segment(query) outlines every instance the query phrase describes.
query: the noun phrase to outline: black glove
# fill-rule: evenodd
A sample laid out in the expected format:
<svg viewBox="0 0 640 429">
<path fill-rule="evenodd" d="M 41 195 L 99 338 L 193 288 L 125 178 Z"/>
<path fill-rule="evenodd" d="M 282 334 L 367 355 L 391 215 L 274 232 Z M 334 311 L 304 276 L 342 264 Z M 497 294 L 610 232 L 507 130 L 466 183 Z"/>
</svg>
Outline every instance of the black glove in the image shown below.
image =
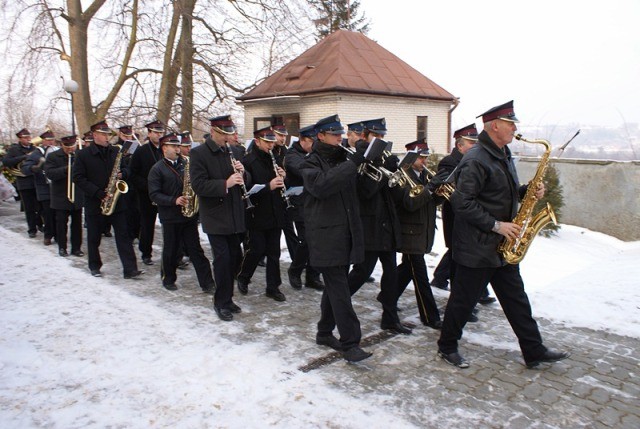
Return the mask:
<svg viewBox="0 0 640 429">
<path fill-rule="evenodd" d="M 363 163 L 365 162 L 365 157 L 360 152 L 349 153 L 348 158 L 358 167 Z"/>
<path fill-rule="evenodd" d="M 387 157 L 384 162 L 383 165 L 384 168 L 390 171 L 396 171 L 398 167 L 398 158 L 394 155 Z"/>
</svg>

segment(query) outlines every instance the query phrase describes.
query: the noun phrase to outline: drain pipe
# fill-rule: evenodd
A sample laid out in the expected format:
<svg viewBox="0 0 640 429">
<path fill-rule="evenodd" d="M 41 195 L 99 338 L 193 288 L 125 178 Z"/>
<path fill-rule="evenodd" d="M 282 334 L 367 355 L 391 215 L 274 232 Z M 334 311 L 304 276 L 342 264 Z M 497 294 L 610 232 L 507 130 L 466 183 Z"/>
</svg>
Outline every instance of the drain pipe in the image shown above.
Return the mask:
<svg viewBox="0 0 640 429">
<path fill-rule="evenodd" d="M 450 136 L 452 135 L 452 113 L 458 106 L 460 102 L 460 100 L 457 96 L 453 101 L 453 105 L 451 108 L 448 112 L 448 125 L 447 130 L 448 128 L 447 137 L 447 142 L 446 146 L 447 150 L 447 154 L 451 152 L 452 148 L 450 145 L 451 145 L 451 140 Z"/>
</svg>

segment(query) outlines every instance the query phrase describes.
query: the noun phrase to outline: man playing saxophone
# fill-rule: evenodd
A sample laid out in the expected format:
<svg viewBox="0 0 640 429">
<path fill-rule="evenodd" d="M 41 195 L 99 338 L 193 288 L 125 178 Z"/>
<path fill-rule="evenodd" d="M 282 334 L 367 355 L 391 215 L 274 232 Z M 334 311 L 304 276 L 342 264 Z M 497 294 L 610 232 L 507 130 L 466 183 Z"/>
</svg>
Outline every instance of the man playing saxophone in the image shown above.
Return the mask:
<svg viewBox="0 0 640 429">
<path fill-rule="evenodd" d="M 183 208 L 189 204 L 188 199 L 184 194 L 185 186 L 190 187 L 190 183 L 185 183 L 189 179 L 186 160 L 180 156 L 180 140 L 175 134 L 171 133 L 162 137 L 159 141 L 163 156 L 151 169 L 148 176 L 148 187 L 150 200 L 157 204 L 160 221 L 162 225 L 163 241 L 161 272 L 162 285 L 166 289 L 172 291 L 177 290 L 176 282 L 177 278 L 178 252 L 183 242 L 196 271 L 198 282 L 203 292 L 213 294 L 214 284 L 210 262 L 206 257 L 200 244 L 197 217 L 193 216 L 189 217 L 185 216 Z"/>
<path fill-rule="evenodd" d="M 123 269 L 124 279 L 136 278 L 144 272 L 138 269 L 131 237 L 127 231 L 126 206 L 124 198 L 118 198 L 115 206 L 109 215 L 103 214 L 102 205 L 103 201 L 113 197 L 109 189 L 115 171 L 117 179 L 125 179 L 116 160 L 121 159 L 118 155 L 120 149 L 108 143 L 112 131 L 104 120 L 91 126 L 91 130 L 94 141 L 89 146 L 78 153 L 73 164 L 73 180 L 75 184 L 84 194 L 85 219 L 87 226 L 87 243 L 89 268 L 93 277 L 101 277 L 102 262 L 99 250 L 102 234 L 106 220 L 110 220 L 114 230 L 117 250 Z"/>
<path fill-rule="evenodd" d="M 520 226 L 511 222 L 518 210 L 518 201 L 524 196 L 527 185 L 520 187 L 508 145 L 514 137 L 517 120 L 513 107 L 513 100 L 481 114 L 484 127 L 474 148 L 468 151 L 459 164 L 455 190 L 449 199 L 455 215 L 453 234 L 453 258 L 457 266 L 438 344 L 438 355 L 449 364 L 465 369 L 469 364 L 458 352 L 458 341 L 462 335 L 462 331 L 485 287 L 490 283 L 514 332 L 518 338 L 526 366 L 532 368 L 544 362 L 554 362 L 567 358 L 570 353 L 551 350 L 544 346 L 536 321 L 532 318 L 531 308 L 517 264 L 508 264 L 497 249 L 504 237 L 514 239 L 520 230 Z M 536 198 L 541 198 L 544 193 L 544 186 L 537 188 Z"/>
</svg>

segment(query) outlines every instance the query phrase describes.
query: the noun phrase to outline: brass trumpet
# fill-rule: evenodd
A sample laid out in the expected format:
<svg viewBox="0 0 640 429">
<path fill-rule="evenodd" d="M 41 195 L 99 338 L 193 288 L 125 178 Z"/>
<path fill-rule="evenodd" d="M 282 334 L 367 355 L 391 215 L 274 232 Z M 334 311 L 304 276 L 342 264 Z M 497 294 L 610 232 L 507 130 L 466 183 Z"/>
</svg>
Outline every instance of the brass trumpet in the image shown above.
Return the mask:
<svg viewBox="0 0 640 429">
<path fill-rule="evenodd" d="M 397 186 L 397 182 L 391 180 L 394 174 L 394 173 L 381 166 L 377 167 L 367 160 L 358 167 L 358 174 L 367 176 L 376 182 L 380 182 L 384 176 L 389 179 L 389 187 Z M 355 153 L 354 149 L 350 148 L 340 145 L 341 148 L 351 154 Z"/>
<path fill-rule="evenodd" d="M 393 187 L 397 185 L 402 187 L 409 186 L 410 188 L 410 197 L 414 198 L 422 194 L 424 190 L 424 186 L 420 184 L 413 181 L 407 172 L 405 168 L 399 168 L 394 174 L 393 172 L 393 177 L 389 181 L 389 186 L 392 187 L 391 180 L 395 181 Z M 430 171 L 427 169 L 428 173 Z"/>
</svg>

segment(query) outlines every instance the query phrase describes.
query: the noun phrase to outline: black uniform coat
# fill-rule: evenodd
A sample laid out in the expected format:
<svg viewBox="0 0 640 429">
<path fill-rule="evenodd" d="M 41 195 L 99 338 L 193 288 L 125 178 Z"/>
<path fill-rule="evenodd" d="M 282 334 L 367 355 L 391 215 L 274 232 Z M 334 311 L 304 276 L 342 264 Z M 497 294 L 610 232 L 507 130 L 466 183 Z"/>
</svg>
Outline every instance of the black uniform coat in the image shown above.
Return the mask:
<svg viewBox="0 0 640 429">
<path fill-rule="evenodd" d="M 442 158 L 438 165 L 438 170 L 436 176 L 441 181 L 445 181 L 448 177 L 450 182 L 451 180 L 450 175 L 455 169 L 460 162 L 463 156 L 455 146 L 450 155 L 448 155 Z M 443 232 L 446 248 L 452 248 L 452 235 L 454 220 L 454 213 L 450 203 L 445 199 L 443 199 L 442 206 L 442 214 Z"/>
<path fill-rule="evenodd" d="M 175 167 L 171 165 L 171 161 L 164 158 L 156 163 L 149 172 L 148 181 L 149 196 L 151 200 L 157 204 L 159 218 L 162 223 L 183 223 L 194 219 L 182 216 L 182 206 L 175 205 L 177 198 L 182 195 L 183 188 L 184 161 L 180 156 Z"/>
<path fill-rule="evenodd" d="M 134 185 L 135 190 L 140 194 L 148 197 L 148 187 L 147 182 L 149 172 L 156 162 L 164 158 L 161 149 L 155 147 L 149 140 L 147 143 L 137 148 L 131 157 L 131 160 L 128 166 L 129 170 L 129 176 Z"/>
<path fill-rule="evenodd" d="M 15 144 L 11 145 L 6 154 L 2 160 L 4 166 L 11 168 L 17 168 L 19 163 L 25 160 L 28 154 L 37 149 L 32 143 L 27 147 L 22 146 L 19 142 Z M 18 190 L 35 189 L 34 177 L 30 176 L 28 177 L 16 177 L 16 186 Z"/>
<path fill-rule="evenodd" d="M 204 143 L 191 150 L 190 155 L 190 171 L 193 191 L 199 196 L 199 214 L 203 231 L 208 234 L 225 235 L 242 233 L 246 231 L 245 218 L 245 204 L 242 198 L 241 186 L 236 186 L 226 189 L 226 180 L 234 171 L 232 167 L 229 154 L 226 148 L 223 149 L 208 137 Z M 235 159 L 239 160 L 242 152 L 237 148 L 231 146 Z"/>
<path fill-rule="evenodd" d="M 43 171 L 43 168 L 45 160 L 45 153 L 46 149 L 42 147 L 39 147 L 27 156 L 27 157 L 22 165 L 21 170 L 24 175 L 28 177 L 31 176 L 35 184 L 37 200 L 40 201 L 46 201 L 50 200 L 50 190 L 49 183 Z M 55 151 L 49 150 L 48 156 Z"/>
<path fill-rule="evenodd" d="M 119 149 L 118 147 L 111 145 L 104 147 L 91 143 L 88 147 L 77 152 L 73 167 L 73 180 L 78 188 L 84 192 L 84 206 L 86 215 L 96 215 L 101 214 L 101 201 L 104 197 Z M 120 196 L 113 213 L 126 209 L 126 205 Z M 126 180 L 126 172 L 122 170 L 122 180 Z"/>
<path fill-rule="evenodd" d="M 301 170 L 308 154 L 302 147 L 298 141 L 295 141 L 287 151 L 285 161 L 286 177 L 285 181 L 287 188 L 304 186 Z M 291 203 L 294 207 L 289 209 L 289 214 L 294 222 L 304 222 L 304 207 L 305 191 L 299 195 L 291 195 L 289 198 Z"/>
<path fill-rule="evenodd" d="M 317 142 L 312 153 L 307 157 L 301 169 L 306 193 L 304 205 L 304 218 L 311 265 L 317 267 L 343 266 L 364 262 L 364 241 L 356 190 L 357 166 L 346 158 L 346 153 L 340 148 Z"/>
<path fill-rule="evenodd" d="M 453 234 L 453 259 L 458 263 L 468 267 L 477 268 L 499 267 L 506 264 L 497 251 L 497 247 L 503 239 L 502 235 L 492 232 L 495 220 L 510 222 L 517 213 L 520 194 L 517 175 L 508 148 L 499 148 L 484 130 L 480 133 L 478 142 L 462 159 L 458 167 L 456 190 L 452 195 L 451 202 L 455 215 Z"/>
<path fill-rule="evenodd" d="M 276 228 L 282 228 L 284 225 L 286 204 L 281 194 L 281 188 L 277 188 L 273 190 L 269 190 L 269 183 L 275 176 L 275 172 L 272 159 L 268 152 L 264 152 L 260 148 L 256 147 L 242 161 L 249 178 L 246 189 L 250 189 L 255 184 L 265 184 L 264 188 L 251 196 L 251 200 L 255 207 L 246 214 L 247 224 L 247 229 L 252 230 L 266 230 Z"/>
<path fill-rule="evenodd" d="M 58 150 L 48 155 L 44 165 L 44 170 L 48 179 L 51 181 L 50 208 L 58 210 L 77 210 L 82 208 L 84 196 L 82 190 L 77 186 L 75 186 L 75 193 L 74 204 L 67 199 L 67 186 L 68 174 L 72 174 L 68 170 L 68 155 L 62 150 Z M 75 157 L 72 153 L 70 156 Z"/>
<path fill-rule="evenodd" d="M 401 227 L 402 236 L 399 251 L 405 254 L 424 254 L 430 252 L 434 243 L 435 231 L 436 203 L 431 193 L 426 189 L 417 197 L 410 197 L 410 188 L 397 186 L 391 190 L 396 203 L 397 213 Z M 425 184 L 424 178 L 419 177 L 413 169 L 409 168 L 407 173 L 415 183 Z"/>
</svg>

